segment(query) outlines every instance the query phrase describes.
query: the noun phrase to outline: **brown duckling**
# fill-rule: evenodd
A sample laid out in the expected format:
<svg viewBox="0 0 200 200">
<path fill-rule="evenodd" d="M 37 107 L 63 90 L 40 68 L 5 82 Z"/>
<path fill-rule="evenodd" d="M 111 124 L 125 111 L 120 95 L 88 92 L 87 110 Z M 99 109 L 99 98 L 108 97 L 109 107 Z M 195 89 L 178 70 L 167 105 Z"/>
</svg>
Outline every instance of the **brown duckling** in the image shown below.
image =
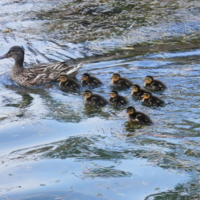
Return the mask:
<svg viewBox="0 0 200 200">
<path fill-rule="evenodd" d="M 119 106 L 127 104 L 128 102 L 125 97 L 124 97 L 120 95 L 119 95 L 117 91 L 114 90 L 110 92 L 110 97 L 109 101 L 111 105 L 115 106 Z"/>
<path fill-rule="evenodd" d="M 144 86 L 145 88 L 155 91 L 162 91 L 166 89 L 167 88 L 165 84 L 158 80 L 156 80 L 151 76 L 146 76 L 144 80 L 145 81 Z"/>
<path fill-rule="evenodd" d="M 83 93 L 84 99 L 86 103 L 91 105 L 98 106 L 104 106 L 108 104 L 108 101 L 103 97 L 97 94 L 93 94 L 92 91 L 88 90 L 85 90 Z"/>
<path fill-rule="evenodd" d="M 102 82 L 97 78 L 93 76 L 92 77 L 89 73 L 85 73 L 82 75 L 81 82 L 83 86 L 98 86 L 102 84 Z"/>
<path fill-rule="evenodd" d="M 133 86 L 133 84 L 129 79 L 122 77 L 121 77 L 119 73 L 114 73 L 111 78 L 112 79 L 111 81 L 111 85 L 121 88 L 128 88 L 132 86 Z"/>
<path fill-rule="evenodd" d="M 150 118 L 145 114 L 141 112 L 137 112 L 133 106 L 129 106 L 128 108 L 127 106 L 127 110 L 129 121 L 134 123 L 137 124 L 141 124 L 141 125 L 143 124 L 148 125 L 152 124 L 152 122 Z"/>
<path fill-rule="evenodd" d="M 60 75 L 60 79 L 59 86 L 63 89 L 71 89 L 75 90 L 76 89 L 80 89 L 81 86 L 80 85 L 78 82 L 71 78 L 70 79 L 68 75 Z"/>
<path fill-rule="evenodd" d="M 159 98 L 155 96 L 154 96 L 149 92 L 145 92 L 142 97 L 143 97 L 142 101 L 145 105 L 154 106 L 164 106 L 165 102 Z"/>
<path fill-rule="evenodd" d="M 142 100 L 142 97 L 145 92 L 148 92 L 145 90 L 141 89 L 139 85 L 135 84 L 134 86 L 133 84 L 131 95 L 135 98 L 141 100 Z"/>
</svg>

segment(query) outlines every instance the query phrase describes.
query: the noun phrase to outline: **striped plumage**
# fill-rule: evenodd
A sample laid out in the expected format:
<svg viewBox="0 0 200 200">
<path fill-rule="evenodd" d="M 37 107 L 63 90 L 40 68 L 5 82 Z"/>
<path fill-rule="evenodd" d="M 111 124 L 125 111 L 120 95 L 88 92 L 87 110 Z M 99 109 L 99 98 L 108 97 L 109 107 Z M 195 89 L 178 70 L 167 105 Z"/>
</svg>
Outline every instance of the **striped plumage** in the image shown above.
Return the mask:
<svg viewBox="0 0 200 200">
<path fill-rule="evenodd" d="M 15 61 L 15 63 L 11 69 L 10 73 L 10 77 L 13 81 L 22 86 L 27 87 L 31 87 L 35 85 L 41 85 L 57 81 L 59 81 L 60 74 L 61 75 L 67 75 L 71 77 L 73 77 L 77 74 L 78 70 L 82 65 L 83 64 L 80 64 L 74 67 L 70 66 L 65 62 L 47 63 L 43 63 L 33 66 L 29 68 L 25 68 L 23 67 L 24 57 L 24 50 L 22 47 L 18 46 L 14 46 L 10 48 L 10 49 L 6 54 L 0 57 L 0 59 L 7 58 L 13 58 Z"/>
</svg>

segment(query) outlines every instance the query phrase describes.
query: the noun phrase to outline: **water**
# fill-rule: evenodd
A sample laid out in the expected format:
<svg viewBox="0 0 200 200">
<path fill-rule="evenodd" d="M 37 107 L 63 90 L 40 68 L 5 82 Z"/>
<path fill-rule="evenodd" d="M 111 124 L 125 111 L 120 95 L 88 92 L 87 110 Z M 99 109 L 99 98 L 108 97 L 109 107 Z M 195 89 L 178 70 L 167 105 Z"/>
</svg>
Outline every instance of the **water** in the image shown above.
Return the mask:
<svg viewBox="0 0 200 200">
<path fill-rule="evenodd" d="M 23 45 L 26 51 L 25 64 L 26 68 L 37 63 L 51 61 L 76 59 L 85 63 L 76 77 L 79 81 L 83 72 L 89 72 L 102 80 L 104 85 L 93 90 L 108 99 L 111 88 L 110 83 L 110 78 L 115 71 L 130 79 L 135 83 L 142 86 L 145 75 L 152 75 L 165 83 L 169 88 L 163 93 L 154 94 L 166 101 L 167 106 L 158 108 L 152 108 L 142 105 L 140 101 L 136 101 L 131 97 L 129 89 L 120 91 L 121 95 L 126 96 L 130 105 L 134 105 L 136 109 L 148 114 L 154 122 L 154 126 L 140 127 L 129 129 L 127 125 L 126 107 L 116 109 L 111 106 L 107 106 L 103 108 L 92 108 L 84 105 L 82 93 L 83 88 L 78 92 L 67 92 L 60 90 L 57 83 L 50 88 L 26 89 L 18 86 L 9 79 L 9 70 L 13 63 L 12 59 L 0 60 L 0 175 L 0 199 L 18 200 L 63 199 L 118 199 L 155 200 L 159 199 L 180 200 L 200 199 L 199 182 L 199 135 L 200 131 L 199 116 L 199 87 L 200 83 L 199 74 L 200 66 L 199 62 L 200 48 L 196 41 L 199 34 L 198 18 L 199 14 L 197 3 L 184 1 L 170 4 L 170 1 L 162 2 L 160 12 L 156 0 L 146 5 L 136 1 L 127 1 L 123 11 L 116 10 L 111 12 L 110 7 L 111 1 L 100 2 L 99 8 L 95 3 L 91 5 L 87 2 L 43 1 L 30 2 L 2 0 L 0 6 L 4 8 L 0 16 L 1 22 L 0 55 L 4 54 L 13 45 Z M 112 30 L 106 22 L 98 28 L 94 29 L 98 20 L 107 19 L 104 14 L 110 12 L 109 17 L 114 17 L 122 23 L 121 29 L 109 34 L 103 29 Z M 142 8 L 152 24 L 151 28 L 138 12 L 136 28 L 131 28 L 131 15 L 125 20 L 127 10 L 140 12 Z M 80 18 L 79 13 L 89 23 L 90 39 L 86 31 L 80 24 L 76 26 Z M 190 28 L 190 32 L 182 32 L 182 26 Z M 30 51 L 29 45 L 40 52 Z M 12 29 L 10 34 L 4 26 Z M 98 39 L 94 36 L 100 30 Z M 72 33 L 76 28 L 80 31 Z M 170 23 L 170 28 L 164 25 Z M 73 11 L 73 16 L 68 14 Z M 95 19 L 95 23 L 90 22 Z M 179 23 L 174 22 L 179 19 Z M 66 26 L 68 31 L 66 35 Z"/>
</svg>

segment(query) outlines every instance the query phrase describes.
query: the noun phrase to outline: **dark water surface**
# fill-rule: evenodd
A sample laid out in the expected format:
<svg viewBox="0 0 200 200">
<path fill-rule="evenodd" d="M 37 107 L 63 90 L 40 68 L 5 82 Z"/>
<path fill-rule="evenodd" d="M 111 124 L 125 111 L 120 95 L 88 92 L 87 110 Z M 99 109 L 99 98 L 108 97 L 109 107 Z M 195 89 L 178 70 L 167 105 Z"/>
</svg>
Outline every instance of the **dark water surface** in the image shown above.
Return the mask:
<svg viewBox="0 0 200 200">
<path fill-rule="evenodd" d="M 0 60 L 0 200 L 53 200 L 76 199 L 87 200 L 91 199 L 162 200 L 200 200 L 200 167 L 199 163 L 200 153 L 200 98 L 200 80 L 199 76 L 200 66 L 200 48 L 199 43 L 200 23 L 200 12 L 199 1 L 105 1 L 41 1 L 22 1 L 1 0 L 0 5 L 0 55 L 4 54 L 12 45 L 23 45 L 26 51 L 24 66 L 28 67 L 37 63 L 62 60 L 67 60 L 84 63 L 77 76 L 78 81 L 84 72 L 88 72 L 100 78 L 104 84 L 100 87 L 92 89 L 108 99 L 111 88 L 109 83 L 111 75 L 115 72 L 119 72 L 125 77 L 130 78 L 134 83 L 142 85 L 145 75 L 152 75 L 167 84 L 168 88 L 164 93 L 155 94 L 165 100 L 168 105 L 158 108 L 152 108 L 142 105 L 140 101 L 136 101 L 131 97 L 129 89 L 120 91 L 122 95 L 127 97 L 130 105 L 134 105 L 138 110 L 148 114 L 154 122 L 154 126 L 128 128 L 125 107 L 117 109 L 110 106 L 102 108 L 93 108 L 84 105 L 82 94 L 83 88 L 78 92 L 69 92 L 60 90 L 57 83 L 50 88 L 22 88 L 11 81 L 8 75 L 14 60 Z"/>
</svg>

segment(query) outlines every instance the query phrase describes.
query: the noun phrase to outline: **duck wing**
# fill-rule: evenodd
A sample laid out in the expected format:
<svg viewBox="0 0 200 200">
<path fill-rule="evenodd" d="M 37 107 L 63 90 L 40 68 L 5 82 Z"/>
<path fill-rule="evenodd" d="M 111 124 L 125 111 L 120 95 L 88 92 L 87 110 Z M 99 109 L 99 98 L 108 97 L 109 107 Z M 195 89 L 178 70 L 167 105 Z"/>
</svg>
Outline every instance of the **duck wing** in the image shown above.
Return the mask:
<svg viewBox="0 0 200 200">
<path fill-rule="evenodd" d="M 59 81 L 58 80 L 61 74 L 63 75 L 65 74 L 74 77 L 77 73 L 79 69 L 82 65 L 81 63 L 74 67 L 70 66 L 65 62 L 57 62 L 55 63 L 42 63 L 34 66 L 30 68 L 25 68 L 22 75 L 23 75 L 30 84 L 36 84 L 38 85 L 47 83 L 55 81 Z"/>
</svg>

